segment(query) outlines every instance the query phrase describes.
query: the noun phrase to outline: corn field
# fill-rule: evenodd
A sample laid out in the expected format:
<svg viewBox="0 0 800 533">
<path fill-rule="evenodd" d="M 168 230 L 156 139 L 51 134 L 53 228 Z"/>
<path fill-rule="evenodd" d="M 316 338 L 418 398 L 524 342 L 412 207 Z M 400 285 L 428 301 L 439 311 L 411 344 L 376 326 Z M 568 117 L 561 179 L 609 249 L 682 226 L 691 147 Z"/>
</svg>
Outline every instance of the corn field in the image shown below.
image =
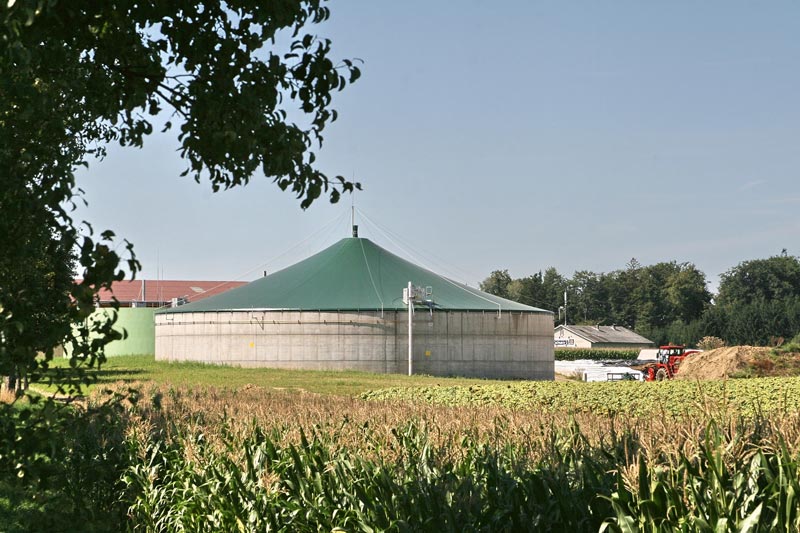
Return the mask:
<svg viewBox="0 0 800 533">
<path fill-rule="evenodd" d="M 451 407 L 414 402 L 388 402 L 249 389 L 237 391 L 148 388 L 130 410 L 126 439 L 132 456 L 124 477 L 131 531 L 764 531 L 797 531 L 800 527 L 798 451 L 800 418 L 796 410 L 742 413 L 706 401 L 707 411 L 695 416 L 625 416 L 581 410 L 523 410 L 496 405 Z"/>
</svg>

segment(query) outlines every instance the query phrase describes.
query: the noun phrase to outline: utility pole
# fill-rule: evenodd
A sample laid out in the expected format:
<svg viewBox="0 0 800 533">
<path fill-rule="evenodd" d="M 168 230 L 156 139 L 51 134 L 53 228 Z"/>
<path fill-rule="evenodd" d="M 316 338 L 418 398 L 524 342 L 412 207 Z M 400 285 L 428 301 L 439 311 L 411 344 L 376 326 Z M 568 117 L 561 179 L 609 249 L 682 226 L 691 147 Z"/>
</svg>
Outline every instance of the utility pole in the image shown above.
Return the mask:
<svg viewBox="0 0 800 533">
<path fill-rule="evenodd" d="M 564 294 L 564 324 L 566 327 L 567 323 L 567 292 L 565 289 Z"/>
<path fill-rule="evenodd" d="M 433 309 L 435 305 L 432 298 L 432 287 L 414 286 L 410 280 L 403 290 L 403 303 L 407 304 L 408 310 L 408 374 L 410 377 L 413 373 L 413 316 L 415 303 L 426 305 L 431 309 L 431 317 L 433 317 Z"/>
<path fill-rule="evenodd" d="M 413 324 L 412 320 L 414 301 L 412 281 L 409 281 L 407 288 L 408 316 L 408 374 L 410 377 L 413 373 Z"/>
</svg>

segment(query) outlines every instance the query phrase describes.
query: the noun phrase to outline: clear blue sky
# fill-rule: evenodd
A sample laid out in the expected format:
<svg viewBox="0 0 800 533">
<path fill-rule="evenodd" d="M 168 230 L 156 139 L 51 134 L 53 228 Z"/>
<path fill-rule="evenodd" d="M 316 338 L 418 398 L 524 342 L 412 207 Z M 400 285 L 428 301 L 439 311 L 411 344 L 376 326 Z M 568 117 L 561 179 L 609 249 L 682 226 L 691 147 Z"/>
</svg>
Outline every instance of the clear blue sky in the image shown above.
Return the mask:
<svg viewBox="0 0 800 533">
<path fill-rule="evenodd" d="M 389 239 L 359 215 L 360 234 L 401 255 L 412 242 L 416 260 L 444 274 L 474 284 L 496 269 L 508 269 L 515 278 L 553 266 L 566 276 L 583 269 L 601 272 L 622 268 L 634 256 L 644 265 L 667 260 L 695 262 L 715 288 L 719 274 L 742 261 L 781 253 L 800 254 L 800 2 L 555 2 L 464 2 L 332 0 L 332 19 L 316 32 L 332 39 L 336 57 L 364 59 L 362 79 L 333 99 L 341 118 L 328 129 L 320 159 L 322 171 L 354 177 L 365 186 L 354 202 L 371 219 L 394 236 Z M 184 167 L 171 136 L 153 136 L 142 149 L 111 149 L 109 157 L 79 174 L 90 208 L 80 211 L 99 229 L 109 228 L 132 241 L 145 267 L 140 277 L 182 279 L 234 279 L 253 269 L 244 279 L 291 264 L 347 235 L 350 198 L 333 207 L 322 200 L 303 213 L 293 195 L 284 193 L 262 176 L 243 189 L 213 194 L 208 185 L 177 177 Z"/>
</svg>

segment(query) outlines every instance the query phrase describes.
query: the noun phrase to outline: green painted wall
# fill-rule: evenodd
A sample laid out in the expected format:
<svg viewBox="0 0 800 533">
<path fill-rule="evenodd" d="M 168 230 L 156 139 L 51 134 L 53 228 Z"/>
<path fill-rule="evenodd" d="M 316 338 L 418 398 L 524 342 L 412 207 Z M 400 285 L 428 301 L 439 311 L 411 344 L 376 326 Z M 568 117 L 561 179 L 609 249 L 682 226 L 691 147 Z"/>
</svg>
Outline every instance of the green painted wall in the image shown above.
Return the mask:
<svg viewBox="0 0 800 533">
<path fill-rule="evenodd" d="M 124 328 L 129 336 L 125 339 L 112 342 L 106 348 L 106 356 L 138 354 L 155 354 L 154 308 L 120 308 L 119 313 L 114 329 L 120 331 Z M 97 311 L 105 311 L 103 308 Z"/>
<path fill-rule="evenodd" d="M 112 342 L 106 346 L 105 352 L 106 356 L 130 355 L 135 354 L 154 354 L 155 349 L 154 322 L 154 308 L 119 308 L 118 317 L 113 329 L 121 332 L 124 328 L 128 335 L 125 339 Z M 107 308 L 100 308 L 95 311 L 90 319 L 91 321 L 94 316 L 113 313 L 113 309 Z"/>
</svg>

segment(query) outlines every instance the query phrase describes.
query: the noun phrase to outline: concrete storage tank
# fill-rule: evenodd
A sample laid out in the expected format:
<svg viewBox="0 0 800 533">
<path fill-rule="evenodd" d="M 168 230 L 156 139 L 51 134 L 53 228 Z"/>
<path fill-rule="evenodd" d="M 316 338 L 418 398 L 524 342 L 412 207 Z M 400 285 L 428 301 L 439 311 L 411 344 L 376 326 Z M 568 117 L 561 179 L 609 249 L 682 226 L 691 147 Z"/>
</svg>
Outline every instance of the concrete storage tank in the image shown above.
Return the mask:
<svg viewBox="0 0 800 533">
<path fill-rule="evenodd" d="M 430 302 L 414 307 L 412 349 L 414 373 L 447 376 L 453 375 L 492 378 L 554 379 L 553 313 L 504 299 L 455 282 L 391 254 L 366 238 L 347 238 L 290 267 L 224 293 L 196 302 L 156 313 L 155 334 L 156 359 L 164 361 L 194 361 L 250 367 L 356 370 L 384 373 L 406 373 L 408 366 L 408 312 L 401 296 L 409 281 L 418 286 L 431 288 Z"/>
</svg>

